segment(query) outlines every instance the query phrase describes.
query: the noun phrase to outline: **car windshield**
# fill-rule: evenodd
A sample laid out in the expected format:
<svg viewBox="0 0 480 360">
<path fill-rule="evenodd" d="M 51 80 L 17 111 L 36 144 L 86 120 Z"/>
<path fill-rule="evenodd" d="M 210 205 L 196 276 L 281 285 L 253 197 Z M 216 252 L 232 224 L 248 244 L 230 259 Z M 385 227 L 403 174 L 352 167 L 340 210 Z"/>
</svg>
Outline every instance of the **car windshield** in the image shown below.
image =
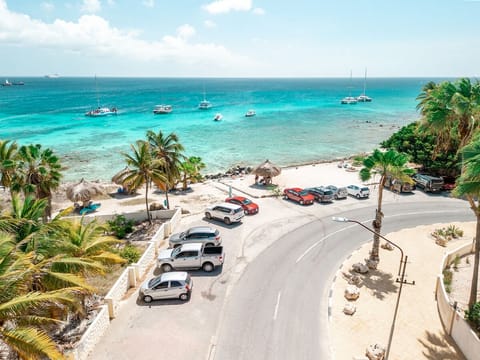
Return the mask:
<svg viewBox="0 0 480 360">
<path fill-rule="evenodd" d="M 324 193 L 326 195 L 333 195 L 333 191 L 329 190 L 325 190 Z"/>
<path fill-rule="evenodd" d="M 174 248 L 171 254 L 171 257 L 173 257 L 177 255 L 181 250 L 181 246 Z"/>
<path fill-rule="evenodd" d="M 252 201 L 248 199 L 244 199 L 242 203 L 242 204 L 247 205 L 251 204 L 252 202 Z"/>
<path fill-rule="evenodd" d="M 368 187 L 365 187 L 361 188 L 361 191 L 369 191 L 369 188 Z"/>
<path fill-rule="evenodd" d="M 157 284 L 159 281 L 161 277 L 161 276 L 153 278 L 148 282 L 148 287 L 150 288 Z"/>
<path fill-rule="evenodd" d="M 238 213 L 244 210 L 241 208 L 237 208 L 239 209 L 235 209 L 234 212 L 234 213 Z"/>
<path fill-rule="evenodd" d="M 309 192 L 305 190 L 302 190 L 302 191 L 298 193 L 302 196 L 310 195 L 309 194 Z"/>
</svg>

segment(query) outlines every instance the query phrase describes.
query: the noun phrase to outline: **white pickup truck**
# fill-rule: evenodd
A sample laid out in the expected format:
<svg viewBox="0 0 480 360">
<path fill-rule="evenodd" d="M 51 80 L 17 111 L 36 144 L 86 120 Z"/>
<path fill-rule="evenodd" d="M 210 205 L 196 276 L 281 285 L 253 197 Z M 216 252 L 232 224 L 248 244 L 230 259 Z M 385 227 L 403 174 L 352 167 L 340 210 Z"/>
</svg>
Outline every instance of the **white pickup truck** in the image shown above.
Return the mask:
<svg viewBox="0 0 480 360">
<path fill-rule="evenodd" d="M 166 272 L 183 269 L 202 269 L 207 272 L 213 271 L 215 267 L 222 265 L 224 260 L 223 246 L 205 246 L 205 244 L 199 243 L 191 243 L 189 244 L 184 244 L 176 248 L 163 250 L 160 252 L 157 258 L 157 267 Z"/>
</svg>

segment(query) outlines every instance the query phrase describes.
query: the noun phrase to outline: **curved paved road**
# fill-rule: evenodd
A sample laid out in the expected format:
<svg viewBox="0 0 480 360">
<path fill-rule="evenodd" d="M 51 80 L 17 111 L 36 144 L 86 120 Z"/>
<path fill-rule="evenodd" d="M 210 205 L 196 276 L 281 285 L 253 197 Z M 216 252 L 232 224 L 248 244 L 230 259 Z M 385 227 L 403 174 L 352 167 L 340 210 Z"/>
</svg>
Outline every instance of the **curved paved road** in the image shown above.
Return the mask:
<svg viewBox="0 0 480 360">
<path fill-rule="evenodd" d="M 209 359 L 263 360 L 302 359 L 330 359 L 328 335 L 328 298 L 331 282 L 342 261 L 359 246 L 372 238 L 372 234 L 355 224 L 334 223 L 329 215 L 309 223 L 285 235 L 253 260 L 246 268 L 241 277 L 232 289 L 223 309 L 215 341 L 209 355 Z M 384 213 L 389 214 L 384 220 L 382 234 L 402 229 L 424 224 L 475 220 L 472 212 L 460 201 L 434 201 L 413 203 L 384 205 Z M 364 214 L 374 214 L 375 206 L 343 212 L 337 215 L 358 220 L 370 225 L 371 217 L 367 218 Z"/>
</svg>

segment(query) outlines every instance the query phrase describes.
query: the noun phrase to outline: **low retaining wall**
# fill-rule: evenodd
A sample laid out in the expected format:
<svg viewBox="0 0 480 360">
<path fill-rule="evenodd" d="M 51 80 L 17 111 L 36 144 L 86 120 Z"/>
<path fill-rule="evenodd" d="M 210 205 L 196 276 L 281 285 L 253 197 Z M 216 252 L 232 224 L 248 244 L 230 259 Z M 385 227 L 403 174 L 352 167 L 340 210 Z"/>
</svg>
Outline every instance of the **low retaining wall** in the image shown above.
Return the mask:
<svg viewBox="0 0 480 360">
<path fill-rule="evenodd" d="M 177 208 L 172 210 L 161 210 L 153 212 L 158 219 L 170 219 L 162 225 L 153 236 L 142 256 L 137 263 L 127 267 L 121 274 L 104 299 L 106 305 L 103 305 L 101 310 L 97 315 L 95 319 L 90 325 L 73 351 L 67 357 L 77 360 L 82 360 L 87 359 L 88 355 L 94 348 L 109 326 L 110 320 L 116 317 L 119 308 L 120 302 L 131 287 L 136 287 L 138 282 L 144 277 L 152 263 L 154 262 L 160 245 L 164 238 L 172 233 L 181 219 L 181 209 Z M 123 214 L 128 220 L 133 218 Z M 147 214 L 144 210 L 145 219 Z"/>
<path fill-rule="evenodd" d="M 451 304 L 443 282 L 443 270 L 452 263 L 456 256 L 462 256 L 473 252 L 474 248 L 474 243 L 468 243 L 452 251 L 445 254 L 442 263 L 441 273 L 437 276 L 436 296 L 439 315 L 445 330 L 454 340 L 467 359 L 476 359 L 480 353 L 480 340 L 476 333 L 473 331 L 468 323 L 457 309 L 454 309 L 454 304 Z"/>
</svg>

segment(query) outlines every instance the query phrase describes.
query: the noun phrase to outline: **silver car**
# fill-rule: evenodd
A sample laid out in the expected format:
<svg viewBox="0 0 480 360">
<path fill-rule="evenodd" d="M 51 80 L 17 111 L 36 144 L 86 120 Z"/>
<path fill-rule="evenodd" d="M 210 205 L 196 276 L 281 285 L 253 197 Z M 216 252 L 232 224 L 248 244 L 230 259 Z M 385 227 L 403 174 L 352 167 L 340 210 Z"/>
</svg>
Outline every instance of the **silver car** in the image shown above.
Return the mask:
<svg viewBox="0 0 480 360">
<path fill-rule="evenodd" d="M 142 284 L 139 293 L 144 302 L 149 303 L 153 300 L 164 299 L 179 299 L 183 301 L 189 300 L 193 286 L 193 282 L 190 276 L 187 272 L 168 272 L 149 280 Z"/>
<path fill-rule="evenodd" d="M 177 247 L 183 244 L 190 243 L 203 243 L 207 246 L 219 246 L 221 243 L 221 237 L 219 232 L 217 229 L 207 226 L 195 226 L 183 232 L 174 234 L 170 236 L 169 241 L 169 247 Z"/>
<path fill-rule="evenodd" d="M 333 185 L 329 185 L 325 188 L 332 190 L 334 194 L 334 198 L 335 200 L 342 199 L 346 199 L 348 195 L 348 191 L 347 191 L 346 187 L 338 187 Z"/>
</svg>

